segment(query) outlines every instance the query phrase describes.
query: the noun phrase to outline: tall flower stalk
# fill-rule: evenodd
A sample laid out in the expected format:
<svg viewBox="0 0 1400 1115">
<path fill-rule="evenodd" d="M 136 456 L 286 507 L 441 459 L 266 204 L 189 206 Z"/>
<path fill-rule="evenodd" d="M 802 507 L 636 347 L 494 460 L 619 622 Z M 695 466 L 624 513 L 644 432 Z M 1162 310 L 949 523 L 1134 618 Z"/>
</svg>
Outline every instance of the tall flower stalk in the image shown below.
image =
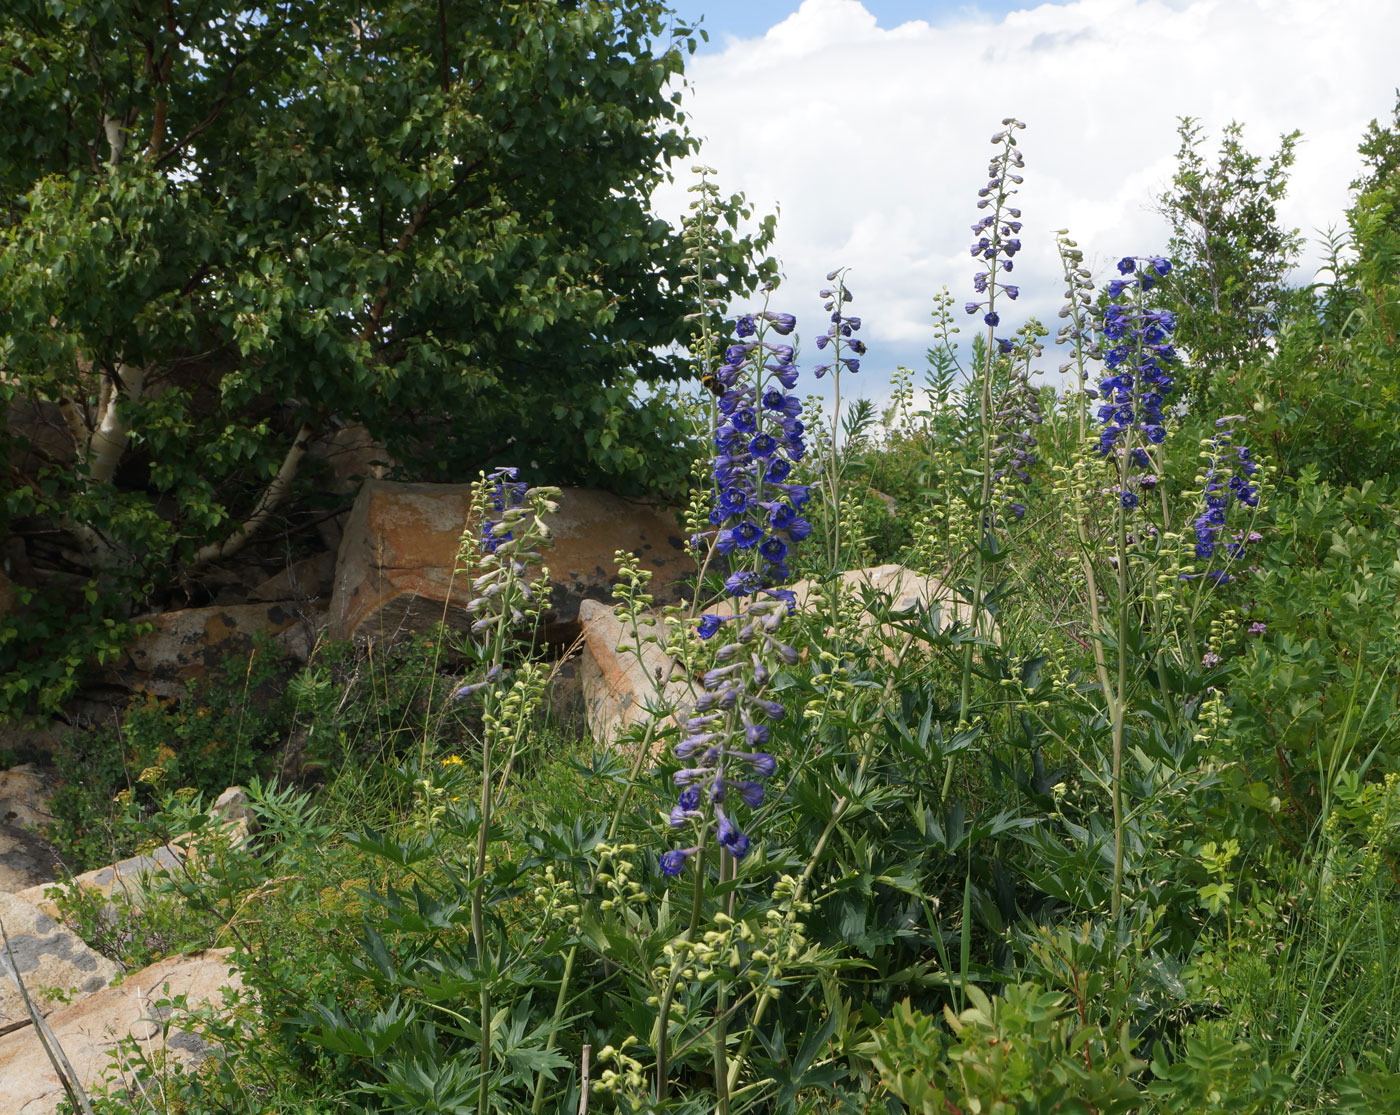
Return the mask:
<svg viewBox="0 0 1400 1115">
<path fill-rule="evenodd" d="M 703 902 L 707 857 L 712 847 L 718 852 L 717 880 L 721 885 L 735 878 L 737 861 L 749 854 L 754 836 L 745 830 L 744 815 L 759 809 L 766 797 L 766 782 L 777 769 L 777 758 L 765 749 L 771 736 L 771 724 L 782 719 L 787 711 L 769 692 L 776 664 L 796 665 L 799 652 L 778 637 L 783 620 L 794 608 L 794 593 L 785 589 L 769 589 L 746 606 L 732 640 L 717 649 L 714 666 L 702 679 L 703 692 L 683 726 L 683 737 L 675 748 L 675 756 L 686 764 L 672 776 L 680 792 L 670 816 L 671 827 L 688 832 L 691 844 L 662 853 L 659 866 L 665 876 L 680 876 L 694 860 L 691 910 L 685 940 L 692 941 L 699 924 Z M 667 1085 L 670 1006 L 684 965 L 684 956 L 678 952 L 660 1000 L 656 1087 L 658 1099 L 664 1097 Z M 717 1110 L 728 1112 L 725 1023 L 727 991 L 722 982 L 717 991 L 715 1052 L 716 1078 L 721 1086 Z M 731 892 L 727 914 L 733 916 L 733 897 Z"/>
<path fill-rule="evenodd" d="M 792 592 L 772 586 L 788 579 L 790 546 L 806 538 L 812 529 L 800 512 L 812 495 L 805 485 L 790 482 L 793 467 L 806 453 L 800 401 L 791 392 L 798 380 L 794 348 L 784 341 L 796 327 L 794 316 L 765 308 L 736 321 L 736 338 L 713 373 L 715 402 L 714 456 L 710 473 L 713 497 L 708 536 L 711 550 L 730 562 L 724 592 L 735 599 L 732 612 L 702 616 L 696 633 L 706 641 L 727 630 L 729 640 L 718 647 L 674 754 L 683 764 L 673 777 L 680 794 L 669 819 L 674 829 L 687 831 L 689 843 L 660 855 L 662 874 L 674 877 L 694 867 L 690 917 L 681 943 L 694 941 L 703 908 L 708 856 L 714 851 L 718 881 L 729 881 L 753 843 L 743 818 L 761 805 L 778 760 L 766 748 L 773 723 L 784 715 L 784 707 L 768 694 L 776 666 L 796 664 L 798 652 L 779 637 L 780 626 L 795 604 Z M 670 1008 L 685 964 L 682 948 L 671 966 L 661 995 L 657 1027 L 655 1093 L 659 1103 L 668 1087 Z M 727 988 L 719 986 L 714 1050 L 719 1112 L 729 1111 L 726 1026 Z"/>
<path fill-rule="evenodd" d="M 1091 487 L 1092 499 L 1107 504 L 1112 521 L 1114 601 L 1112 617 L 1105 617 L 1099 607 L 1100 585 L 1095 572 L 1093 550 L 1081 520 L 1078 526 L 1089 600 L 1094 660 L 1110 728 L 1110 789 L 1114 840 L 1110 912 L 1115 921 L 1121 913 L 1125 854 L 1125 819 L 1122 778 L 1131 663 L 1129 635 L 1136 593 L 1143 587 L 1134 583 L 1130 547 L 1143 534 L 1159 531 L 1143 519 L 1143 499 L 1155 491 L 1162 501 L 1164 530 L 1168 514 L 1165 492 L 1161 490 L 1162 446 L 1166 439 L 1166 408 L 1173 392 L 1176 357 L 1170 338 L 1176 322 L 1169 312 L 1148 308 L 1143 297 L 1171 268 L 1166 259 L 1125 257 L 1118 264 L 1119 277 L 1106 284 L 1108 301 L 1095 325 L 1092 353 L 1101 357 L 1105 374 L 1098 382 L 1097 430 L 1089 433 L 1090 452 L 1107 466 L 1108 486 Z M 1076 248 L 1061 235 L 1060 247 L 1067 283 L 1069 327 L 1061 332 L 1077 342 L 1076 369 L 1084 375 L 1088 281 L 1081 273 Z M 1105 644 L 1113 647 L 1114 661 L 1110 664 Z"/>
<path fill-rule="evenodd" d="M 867 349 L 864 341 L 854 335 L 862 328 L 861 317 L 845 313 L 846 305 L 855 298 L 845 284 L 846 269 L 842 268 L 827 274 L 827 282 L 833 285 L 819 291 L 824 310 L 830 315 L 828 330 L 816 339 L 816 348 L 823 352 L 824 362 L 813 366 L 813 375 L 818 379 L 831 372 L 834 396 L 828 444 L 823 445 L 824 452 L 819 453 L 816 466 L 831 519 L 828 560 L 828 568 L 834 570 L 842 568 L 841 511 L 841 477 L 843 460 L 837 440 L 841 425 L 842 405 L 841 382 L 843 373 L 857 373 Z"/>
<path fill-rule="evenodd" d="M 714 504 L 709 517 L 714 551 L 728 559 L 730 572 L 725 582 L 725 593 L 742 599 L 790 578 L 787 557 L 791 545 L 808 537 L 812 527 L 800 512 L 811 496 L 808 486 L 790 482 L 794 466 L 807 452 L 799 399 L 791 393 L 798 376 L 793 345 L 769 338 L 787 337 L 795 327 L 793 315 L 765 310 L 738 318 L 736 328 L 737 342 L 728 346 L 715 375 L 718 392 L 711 475 Z"/>
<path fill-rule="evenodd" d="M 483 1115 L 488 1111 L 492 1040 L 490 993 L 484 973 L 492 966 L 485 930 L 483 895 L 496 796 L 510 772 L 515 746 L 499 773 L 493 767 L 497 745 L 506 738 L 518 739 L 518 730 L 532 710 L 527 705 L 543 695 L 529 671 L 511 685 L 506 659 L 510 631 L 539 613 L 542 603 L 541 587 L 548 577 L 540 551 L 550 536 L 542 518 L 557 509 L 558 488 L 528 488 L 515 468 L 500 468 L 483 477 L 474 490 L 470 521 L 481 525 L 474 541 L 466 533 L 457 563 L 470 568 L 472 596 L 466 610 L 473 619 L 469 633 L 486 668 L 483 679 L 460 687 L 453 696 L 459 700 L 480 696 L 483 704 L 479 811 L 474 869 L 478 885 L 472 890 L 471 929 L 477 960 L 483 973 L 480 997 L 480 1086 L 478 1112 Z"/>
<path fill-rule="evenodd" d="M 994 364 L 1002 348 L 994 333 L 1000 322 L 999 299 L 1016 300 L 1020 289 L 1005 278 L 1014 270 L 1014 257 L 1020 250 L 1021 210 L 1012 203 L 1022 181 L 1023 158 L 1015 134 L 1026 126 L 1010 116 L 1002 121 L 1003 129 L 993 135 L 990 141 L 1001 149 L 990 161 L 987 183 L 978 190 L 977 208 L 989 211 L 971 226 L 976 238 L 970 248 L 971 256 L 984 267 L 973 275 L 973 287 L 979 298 L 965 304 L 967 314 L 981 314 L 986 329 L 982 367 L 978 370 L 978 411 L 980 488 L 973 509 L 977 524 L 973 552 L 973 576 L 969 599 L 970 623 L 974 636 L 985 634 L 987 579 L 991 562 L 998 554 L 998 526 L 993 497 L 996 480 L 994 417 Z M 959 696 L 959 732 L 971 729 L 971 688 L 976 638 L 964 644 Z M 951 788 L 955 762 L 950 758 L 946 767 L 941 796 L 945 801 Z"/>
</svg>

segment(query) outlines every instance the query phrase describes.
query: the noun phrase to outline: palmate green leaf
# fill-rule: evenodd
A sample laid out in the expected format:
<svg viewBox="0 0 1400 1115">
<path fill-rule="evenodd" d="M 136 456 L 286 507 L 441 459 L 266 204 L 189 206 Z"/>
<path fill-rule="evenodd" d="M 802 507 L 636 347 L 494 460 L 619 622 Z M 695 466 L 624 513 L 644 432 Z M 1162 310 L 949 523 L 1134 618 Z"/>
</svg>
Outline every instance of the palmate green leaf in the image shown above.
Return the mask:
<svg viewBox="0 0 1400 1115">
<path fill-rule="evenodd" d="M 436 840 L 433 834 L 415 835 L 404 841 L 398 841 L 367 828 L 357 832 L 351 831 L 343 833 L 343 838 L 349 846 L 367 854 L 377 856 L 402 867 L 406 867 L 429 860 L 436 854 Z"/>
<path fill-rule="evenodd" d="M 346 1012 L 333 1002 L 312 1003 L 309 1013 L 301 1021 L 307 1024 L 308 1039 L 332 1051 L 368 1059 L 382 1056 L 391 1049 L 416 1017 L 415 1009 L 395 998 L 380 1010 L 373 1012 Z"/>
</svg>

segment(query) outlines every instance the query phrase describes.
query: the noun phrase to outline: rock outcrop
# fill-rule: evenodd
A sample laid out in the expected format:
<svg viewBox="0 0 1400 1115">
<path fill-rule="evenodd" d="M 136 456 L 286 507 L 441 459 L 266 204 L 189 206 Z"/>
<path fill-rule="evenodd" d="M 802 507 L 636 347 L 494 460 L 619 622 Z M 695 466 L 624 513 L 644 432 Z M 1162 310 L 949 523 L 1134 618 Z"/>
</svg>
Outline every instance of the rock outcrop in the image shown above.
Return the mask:
<svg viewBox="0 0 1400 1115">
<path fill-rule="evenodd" d="M 648 718 L 647 706 L 679 707 L 694 699 L 698 688 L 658 644 L 663 635 L 658 616 L 635 632 L 623 624 L 612 607 L 588 601 L 580 612 L 583 628 L 584 648 L 580 670 L 587 723 L 596 742 L 613 743 L 626 729 Z M 840 582 L 844 591 L 888 600 L 890 611 L 897 614 L 926 606 L 939 606 L 943 625 L 971 618 L 967 606 L 954 600 L 952 592 L 940 582 L 899 565 L 891 564 L 843 573 Z M 798 610 L 810 610 L 820 587 L 813 581 L 802 581 L 791 586 Z M 734 601 L 725 600 L 705 610 L 709 614 L 731 614 Z M 910 638 L 885 628 L 886 642 L 896 646 Z M 877 621 L 871 612 L 864 619 L 872 627 Z"/>
<path fill-rule="evenodd" d="M 466 625 L 465 606 L 471 593 L 465 578 L 454 573 L 462 533 L 467 526 L 471 495 L 471 485 L 405 484 L 371 479 L 363 486 L 350 515 L 339 552 L 328 618 L 328 634 L 335 639 L 392 639 L 427 630 L 441 620 L 459 628 Z M 637 555 L 653 577 L 651 590 L 661 604 L 681 598 L 684 580 L 695 568 L 673 519 L 665 512 L 606 493 L 580 489 L 564 489 L 557 512 L 546 518 L 555 543 L 544 557 L 550 572 L 550 607 L 545 619 L 545 639 L 566 644 L 579 634 L 579 606 L 585 600 L 609 599 L 616 574 L 614 552 L 621 549 Z"/>
<path fill-rule="evenodd" d="M 36 1007 L 45 1015 L 70 995 L 87 996 L 106 986 L 118 972 L 117 965 L 93 950 L 75 934 L 55 921 L 53 917 L 16 895 L 0 894 L 0 921 L 9 944 L 8 956 L 0 943 L 0 1032 L 22 1026 L 30 1018 L 18 990 L 9 976 L 6 961 L 10 957 Z M 7 1094 L 0 1074 L 0 1097 Z"/>
<path fill-rule="evenodd" d="M 144 688 L 161 697 L 183 695 L 187 679 L 203 677 L 221 665 L 228 655 L 249 656 L 259 636 L 269 636 L 280 650 L 295 661 L 306 661 L 314 641 L 318 622 L 314 614 L 306 614 L 291 602 L 276 602 L 185 609 L 137 618 L 153 624 L 153 630 L 133 641 L 119 661 L 103 670 L 104 680 L 131 688 Z"/>
<path fill-rule="evenodd" d="M 27 764 L 0 772 L 0 892 L 10 893 L 54 879 L 59 869 L 58 854 L 41 835 L 53 819 L 48 808 L 51 792 L 47 782 L 35 766 Z"/>
</svg>

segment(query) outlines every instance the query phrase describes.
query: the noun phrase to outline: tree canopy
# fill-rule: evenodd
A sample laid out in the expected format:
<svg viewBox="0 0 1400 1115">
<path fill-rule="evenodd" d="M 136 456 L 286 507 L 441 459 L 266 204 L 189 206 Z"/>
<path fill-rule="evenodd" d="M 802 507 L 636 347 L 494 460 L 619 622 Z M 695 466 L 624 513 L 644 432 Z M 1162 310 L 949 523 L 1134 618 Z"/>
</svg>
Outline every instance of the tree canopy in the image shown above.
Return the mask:
<svg viewBox="0 0 1400 1115">
<path fill-rule="evenodd" d="M 0 408 L 25 406 L 58 435 L 18 447 L 41 464 L 21 475 L 12 446 L 3 507 L 12 520 L 57 522 L 86 567 L 158 581 L 169 570 L 218 559 L 258 532 L 295 487 L 303 454 L 342 423 L 363 422 L 414 478 L 463 480 L 498 460 L 533 464 L 544 478 L 637 491 L 682 485 L 686 466 L 673 450 L 684 434 L 670 408 L 635 391 L 687 375 L 685 356 L 667 354 L 687 334 L 681 235 L 649 211 L 652 190 L 695 145 L 684 129 L 676 82 L 694 42 L 659 0 L 381 0 L 284 0 L 272 3 L 178 0 L 138 7 L 113 0 L 12 0 L 0 19 Z M 753 238 L 727 234 L 725 287 L 736 294 L 757 285 L 754 255 L 772 234 L 768 223 Z M 736 197 L 724 211 L 732 229 L 743 205 Z"/>
</svg>

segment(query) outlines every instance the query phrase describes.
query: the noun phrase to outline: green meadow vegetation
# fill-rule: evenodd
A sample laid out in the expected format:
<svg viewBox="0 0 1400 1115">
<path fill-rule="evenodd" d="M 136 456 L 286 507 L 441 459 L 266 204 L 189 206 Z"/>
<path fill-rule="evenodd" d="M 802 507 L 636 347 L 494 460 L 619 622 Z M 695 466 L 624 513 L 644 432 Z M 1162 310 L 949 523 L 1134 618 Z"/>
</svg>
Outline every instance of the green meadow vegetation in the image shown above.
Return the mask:
<svg viewBox="0 0 1400 1115">
<path fill-rule="evenodd" d="M 218 1050 L 193 1069 L 175 1067 L 149 1042 L 123 1050 L 124 1079 L 91 1099 L 96 1113 L 916 1113 L 922 1115 L 1400 1111 L 1400 106 L 1359 139 L 1366 167 L 1317 283 L 1289 285 L 1301 240 L 1276 217 L 1297 136 L 1259 157 L 1231 124 L 1213 150 L 1200 122 L 1183 120 L 1177 174 L 1160 199 L 1174 236 L 1095 276 L 1087 248 L 1020 215 L 1021 122 L 1002 121 L 985 186 L 970 182 L 970 298 L 934 292 L 927 366 L 896 371 L 888 407 L 850 399 L 879 369 L 843 270 L 818 293 L 777 287 L 766 238 L 738 234 L 744 204 L 701 175 L 688 220 L 640 244 L 610 224 L 546 227 L 547 198 L 528 190 L 535 232 L 505 219 L 470 252 L 435 234 L 397 255 L 374 247 L 369 209 L 327 201 L 347 231 L 319 240 L 301 225 L 258 242 L 256 258 L 197 263 L 211 307 L 237 288 L 259 308 L 229 309 L 227 406 L 247 406 L 246 462 L 184 498 L 204 443 L 177 386 L 132 409 L 132 453 L 151 467 L 108 477 L 60 460 L 5 495 L 12 522 L 47 514 L 89 545 L 94 624 L 117 641 L 133 600 L 159 601 L 154 565 L 210 560 L 199 550 L 245 522 L 306 415 L 292 372 L 325 367 L 355 385 L 339 401 L 388 422 L 448 383 L 466 399 L 481 371 L 495 416 L 520 423 L 519 457 L 456 429 L 451 460 L 415 476 L 482 468 L 458 577 L 475 623 L 387 648 L 324 644 L 293 668 L 267 647 L 176 700 L 136 702 L 115 728 L 69 739 L 53 834 L 75 869 L 188 832 L 203 834 L 202 870 L 163 878 L 142 907 L 70 901 L 65 914 L 102 950 L 132 968 L 180 950 L 230 946 L 248 991 L 191 1019 Z M 701 568 L 695 603 L 666 609 L 663 631 L 690 692 L 603 747 L 550 707 L 553 663 L 533 635 L 545 595 L 526 572 L 547 556 L 551 483 L 612 477 L 642 486 L 652 451 L 667 464 L 650 480 L 678 501 Z M 151 314 L 102 308 L 151 340 L 65 316 L 36 276 L 66 252 L 37 227 L 65 206 L 195 205 L 202 221 L 265 221 L 279 183 L 302 183 L 314 156 L 235 128 L 218 143 L 258 145 L 274 171 L 224 192 L 212 125 L 187 179 L 166 169 L 27 164 L 0 150 L 9 208 L 0 224 L 0 400 L 65 399 L 52 347 L 185 371 L 192 321 L 217 332 L 207 307 L 92 276 L 84 298 L 151 298 Z M 511 44 L 456 60 L 439 50 L 438 11 L 402 3 L 380 28 L 432 89 L 365 167 L 436 166 L 422 193 L 366 183 L 410 222 L 416 197 L 467 195 L 429 155 L 455 119 L 505 159 L 498 121 L 550 97 L 555 44 L 574 34 L 603 86 L 662 29 L 660 4 L 515 4 Z M 57 707 L 99 643 L 65 645 L 55 674 L 34 663 L 53 617 L 39 606 L 4 617 L 10 709 Z M 1017 255 L 1032 237 L 1056 244 L 1065 272 L 1062 317 L 1009 331 Z M 334 255 L 403 315 L 378 341 L 354 334 L 357 301 L 290 274 L 303 251 Z M 894 561 L 943 587 L 929 603 L 902 611 L 840 574 Z M 587 462 L 538 455 L 547 424 L 532 360 L 566 375 L 550 392 L 578 423 Z M 210 827 L 210 799 L 235 780 L 248 785 L 259 832 L 240 848 Z M 459 316 L 463 256 L 525 278 Z M 302 65 L 349 44 L 341 5 L 325 5 L 297 43 Z M 649 613 L 647 574 L 619 553 L 616 598 L 627 624 Z M 455 76 L 475 76 L 496 83 L 499 117 L 454 106 Z M 86 19 L 134 19 L 101 4 L 52 16 L 54 50 Z M 702 388 L 625 407 L 634 383 L 686 376 Z M 637 123 L 635 166 L 691 142 Z M 567 359 L 593 331 L 609 339 L 607 370 Z M 650 65 L 659 91 L 685 51 L 685 30 Z M 290 56 L 248 45 L 269 79 L 293 79 Z M 813 374 L 837 378 L 836 407 L 796 394 Z M 463 204 L 451 234 L 478 237 L 487 209 Z M 288 517 L 315 503 L 304 476 L 285 493 Z M 332 132 L 345 112 L 286 97 Z M 650 170 L 608 204 L 643 203 Z M 627 360 L 680 337 L 685 356 Z M 665 295 L 670 334 L 639 307 Z M 11 65 L 0 98 L 32 95 Z M 550 302 L 535 330 L 519 324 L 534 298 Z M 262 24 L 232 19 L 227 36 L 258 38 Z M 550 276 L 502 260 L 527 248 Z M 813 589 L 801 608 L 783 588 L 803 578 Z M 27 159 L 61 159 L 30 136 Z"/>
</svg>

